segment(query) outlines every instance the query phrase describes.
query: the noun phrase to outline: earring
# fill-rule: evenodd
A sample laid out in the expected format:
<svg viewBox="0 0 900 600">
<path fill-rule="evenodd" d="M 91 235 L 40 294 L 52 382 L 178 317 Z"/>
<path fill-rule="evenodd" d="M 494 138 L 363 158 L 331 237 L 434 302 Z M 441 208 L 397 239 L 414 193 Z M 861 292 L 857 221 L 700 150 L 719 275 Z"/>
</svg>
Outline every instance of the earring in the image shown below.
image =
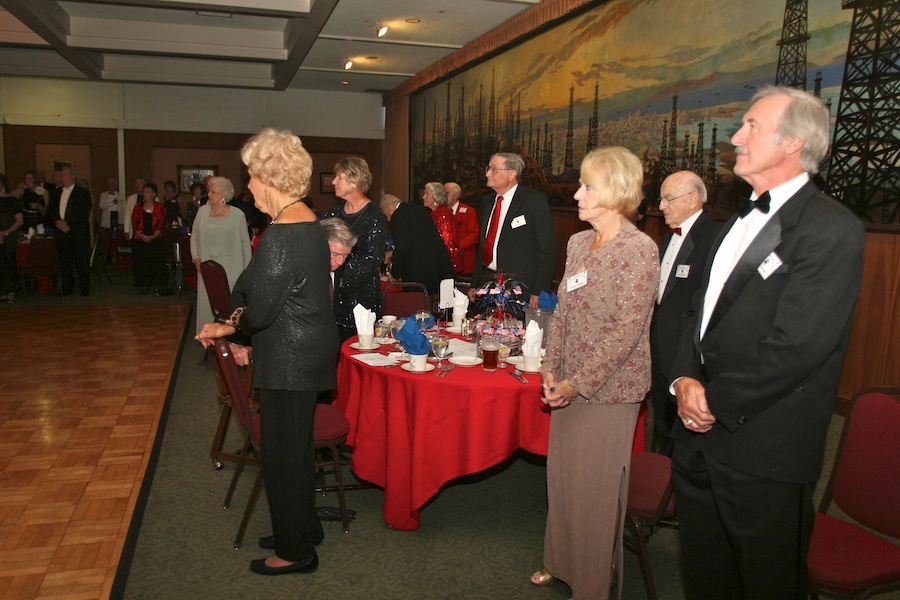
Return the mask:
<svg viewBox="0 0 900 600">
<path fill-rule="evenodd" d="M 357 189 L 357 185 L 356 184 L 352 184 L 352 188 L 355 189 Z"/>
<path fill-rule="evenodd" d="M 224 197 L 221 201 L 220 199 L 220 205 L 222 205 L 222 206 L 226 205 L 226 200 L 225 202 Z"/>
</svg>

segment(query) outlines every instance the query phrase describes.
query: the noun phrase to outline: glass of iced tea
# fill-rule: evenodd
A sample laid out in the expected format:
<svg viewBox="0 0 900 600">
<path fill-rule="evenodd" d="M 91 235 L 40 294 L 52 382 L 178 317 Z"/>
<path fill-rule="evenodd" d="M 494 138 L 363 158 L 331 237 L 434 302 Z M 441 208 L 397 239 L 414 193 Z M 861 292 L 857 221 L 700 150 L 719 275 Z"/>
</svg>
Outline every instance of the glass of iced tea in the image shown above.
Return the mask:
<svg viewBox="0 0 900 600">
<path fill-rule="evenodd" d="M 482 360 L 483 358 L 482 366 L 483 370 L 489 372 L 493 372 L 497 370 L 498 366 L 498 358 L 500 346 L 500 341 L 498 337 L 494 335 L 484 335 L 481 340 Z"/>
</svg>

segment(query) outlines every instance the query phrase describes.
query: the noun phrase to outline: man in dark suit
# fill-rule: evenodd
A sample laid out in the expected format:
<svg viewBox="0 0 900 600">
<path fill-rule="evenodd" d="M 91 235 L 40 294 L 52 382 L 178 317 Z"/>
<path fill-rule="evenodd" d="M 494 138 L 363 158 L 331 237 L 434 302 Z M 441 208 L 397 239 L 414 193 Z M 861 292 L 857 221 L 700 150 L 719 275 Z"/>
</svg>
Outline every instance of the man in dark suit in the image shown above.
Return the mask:
<svg viewBox="0 0 900 600">
<path fill-rule="evenodd" d="M 661 186 L 659 204 L 670 231 L 663 237 L 659 289 L 650 332 L 653 386 L 654 433 L 659 453 L 671 457 L 673 445 L 671 431 L 676 418 L 675 398 L 669 391 L 672 365 L 681 330 L 684 313 L 690 308 L 694 294 L 699 288 L 703 271 L 713 243 L 721 227 L 702 211 L 707 198 L 707 191 L 702 179 L 692 171 L 680 171 L 668 176 Z"/>
<path fill-rule="evenodd" d="M 862 223 L 851 212 L 818 190 L 811 179 L 828 147 L 829 111 L 819 99 L 798 89 L 767 86 L 758 91 L 732 140 L 736 156 L 734 172 L 750 184 L 754 192 L 719 235 L 682 335 L 672 372 L 681 426 L 674 427 L 673 478 L 678 507 L 685 588 L 688 598 L 806 598 L 807 556 L 814 518 L 812 492 L 821 472 L 826 434 L 832 413 L 861 278 L 865 237 Z"/>
<path fill-rule="evenodd" d="M 519 178 L 524 169 L 524 161 L 520 155 L 512 153 L 498 153 L 492 156 L 486 169 L 487 186 L 495 191 L 482 199 L 479 233 L 470 297 L 474 300 L 476 288 L 493 278 L 495 273 L 500 272 L 519 280 L 530 306 L 537 307 L 538 297 L 541 291 L 550 291 L 555 263 L 555 238 L 553 222 L 546 196 L 540 192 L 519 186 Z"/>
<path fill-rule="evenodd" d="M 474 270 L 476 246 L 478 241 L 479 231 L 478 217 L 474 208 L 459 201 L 461 190 L 460 186 L 454 182 L 447 182 L 444 186 L 449 206 L 455 216 L 458 242 L 463 264 L 462 274 L 471 274 Z"/>
<path fill-rule="evenodd" d="M 74 290 L 73 265 L 78 274 L 79 290 L 82 296 L 88 296 L 90 289 L 90 262 L 91 240 L 90 222 L 92 207 L 92 201 L 89 190 L 75 184 L 76 176 L 71 167 L 65 166 L 60 171 L 62 187 L 55 190 L 52 194 L 46 216 L 46 224 L 53 228 L 59 256 L 59 263 L 62 280 L 62 290 L 64 295 L 72 294 Z"/>
<path fill-rule="evenodd" d="M 402 281 L 423 283 L 430 294 L 439 292 L 440 281 L 446 278 L 452 278 L 456 274 L 447 249 L 431 216 L 431 211 L 423 206 L 400 201 L 396 196 L 386 194 L 379 200 L 379 205 L 387 220 L 391 222 L 391 227 L 395 243 L 392 259 L 392 275 Z"/>
</svg>

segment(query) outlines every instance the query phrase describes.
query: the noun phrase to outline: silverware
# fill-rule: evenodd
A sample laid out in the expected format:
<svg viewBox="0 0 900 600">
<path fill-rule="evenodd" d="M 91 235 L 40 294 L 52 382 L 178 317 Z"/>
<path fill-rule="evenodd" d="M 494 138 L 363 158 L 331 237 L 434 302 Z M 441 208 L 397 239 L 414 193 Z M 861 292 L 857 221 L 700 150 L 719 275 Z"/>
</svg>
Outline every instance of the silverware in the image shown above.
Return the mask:
<svg viewBox="0 0 900 600">
<path fill-rule="evenodd" d="M 437 370 L 434 376 L 437 378 L 442 375 L 445 371 L 446 369 L 446 365 L 441 364 L 439 370 Z"/>
<path fill-rule="evenodd" d="M 445 369 L 441 376 L 442 379 L 446 377 L 446 375 L 456 367 L 456 365 L 452 363 L 449 363 L 447 367 Z"/>
<path fill-rule="evenodd" d="M 509 371 L 508 373 L 519 381 L 520 383 L 527 384 L 528 380 L 524 376 L 520 369 L 517 368 L 513 371 Z"/>
</svg>

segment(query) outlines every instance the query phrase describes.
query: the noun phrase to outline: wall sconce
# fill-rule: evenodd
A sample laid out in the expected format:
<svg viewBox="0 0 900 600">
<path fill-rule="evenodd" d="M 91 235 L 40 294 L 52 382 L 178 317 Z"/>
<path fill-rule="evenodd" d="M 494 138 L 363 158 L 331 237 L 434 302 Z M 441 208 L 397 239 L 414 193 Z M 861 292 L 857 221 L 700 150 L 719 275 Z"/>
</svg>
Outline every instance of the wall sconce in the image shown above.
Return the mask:
<svg viewBox="0 0 900 600">
<path fill-rule="evenodd" d="M 353 61 L 348 59 L 344 65 L 344 69 L 347 70 L 351 69 L 351 68 L 353 65 Z"/>
<path fill-rule="evenodd" d="M 385 25 L 381 25 L 380 23 L 376 23 L 376 25 L 377 37 L 380 38 L 384 36 L 387 32 L 389 28 Z"/>
</svg>

